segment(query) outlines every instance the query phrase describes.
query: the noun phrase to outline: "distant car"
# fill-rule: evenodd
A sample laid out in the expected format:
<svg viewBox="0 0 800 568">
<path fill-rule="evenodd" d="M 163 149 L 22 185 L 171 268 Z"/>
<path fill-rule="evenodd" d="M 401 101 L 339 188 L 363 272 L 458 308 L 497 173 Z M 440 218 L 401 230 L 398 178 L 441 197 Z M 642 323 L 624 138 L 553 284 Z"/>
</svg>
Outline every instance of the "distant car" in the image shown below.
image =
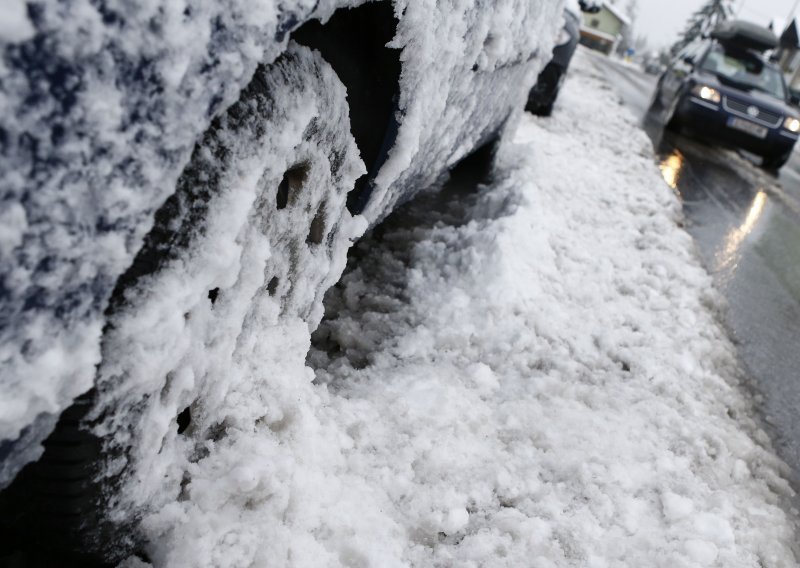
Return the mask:
<svg viewBox="0 0 800 568">
<path fill-rule="evenodd" d="M 790 104 L 795 107 L 800 107 L 800 90 L 789 87 L 789 92 Z"/>
<path fill-rule="evenodd" d="M 658 60 L 650 60 L 645 63 L 644 68 L 645 73 L 652 75 L 659 75 L 665 70 L 661 64 Z"/>
<path fill-rule="evenodd" d="M 800 133 L 800 113 L 790 105 L 792 98 L 779 68 L 768 61 L 762 52 L 777 46 L 777 38 L 768 30 L 746 22 L 737 21 L 725 25 L 706 38 L 691 44 L 681 51 L 659 80 L 652 107 L 662 110 L 664 123 L 669 127 L 680 127 L 697 136 L 762 156 L 762 168 L 773 170 L 779 170 L 788 160 Z"/>
<path fill-rule="evenodd" d="M 568 2 L 564 11 L 564 25 L 559 33 L 553 53 L 553 57 L 541 72 L 535 85 L 530 92 L 526 106 L 526 110 L 538 116 L 548 116 L 552 113 L 553 107 L 565 78 L 570 63 L 579 43 L 580 35 L 580 12 L 596 13 L 600 10 L 602 3 L 595 0 L 582 0 L 578 2 Z"/>
</svg>

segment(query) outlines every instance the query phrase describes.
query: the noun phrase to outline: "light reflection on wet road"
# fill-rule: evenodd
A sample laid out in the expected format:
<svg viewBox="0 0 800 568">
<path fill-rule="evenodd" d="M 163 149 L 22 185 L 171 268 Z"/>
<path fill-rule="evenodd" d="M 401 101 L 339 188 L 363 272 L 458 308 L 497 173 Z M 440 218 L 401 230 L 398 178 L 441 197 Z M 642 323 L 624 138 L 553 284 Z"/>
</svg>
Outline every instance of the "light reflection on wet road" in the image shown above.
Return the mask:
<svg viewBox="0 0 800 568">
<path fill-rule="evenodd" d="M 719 149 L 676 135 L 665 135 L 657 122 L 646 116 L 657 78 L 599 56 L 592 57 L 615 88 L 626 106 L 642 119 L 645 130 L 653 141 L 663 178 L 681 198 L 689 232 L 694 238 L 703 262 L 728 302 L 727 322 L 741 359 L 752 377 L 755 390 L 763 396 L 762 410 L 772 431 L 777 450 L 794 470 L 795 485 L 800 487 L 800 146 L 777 178 L 763 171 L 746 158 L 732 151 Z"/>
</svg>

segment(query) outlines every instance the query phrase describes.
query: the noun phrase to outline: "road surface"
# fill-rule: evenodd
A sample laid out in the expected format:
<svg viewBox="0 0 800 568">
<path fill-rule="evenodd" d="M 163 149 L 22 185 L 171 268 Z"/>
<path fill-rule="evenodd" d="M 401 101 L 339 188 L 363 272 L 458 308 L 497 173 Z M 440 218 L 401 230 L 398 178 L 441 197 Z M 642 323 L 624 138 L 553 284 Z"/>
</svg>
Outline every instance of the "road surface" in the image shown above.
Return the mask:
<svg viewBox="0 0 800 568">
<path fill-rule="evenodd" d="M 711 147 L 679 136 L 665 135 L 659 124 L 646 114 L 657 79 L 631 67 L 592 53 L 592 59 L 610 81 L 626 106 L 642 119 L 643 126 L 653 141 L 663 178 L 680 195 L 689 233 L 694 237 L 702 259 L 728 303 L 725 319 L 742 361 L 752 379 L 752 384 L 779 453 L 791 466 L 795 483 L 800 479 L 800 148 L 777 178 L 760 170 L 753 162 L 735 152 Z"/>
</svg>

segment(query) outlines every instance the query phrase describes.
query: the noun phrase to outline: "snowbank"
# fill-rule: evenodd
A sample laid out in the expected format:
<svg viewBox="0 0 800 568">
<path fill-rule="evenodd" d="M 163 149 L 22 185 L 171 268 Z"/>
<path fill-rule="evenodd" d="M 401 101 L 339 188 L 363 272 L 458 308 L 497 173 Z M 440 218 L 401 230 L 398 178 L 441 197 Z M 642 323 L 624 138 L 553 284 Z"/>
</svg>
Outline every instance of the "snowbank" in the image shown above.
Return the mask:
<svg viewBox="0 0 800 568">
<path fill-rule="evenodd" d="M 473 196 L 460 196 L 445 206 L 434 197 L 410 204 L 366 244 L 358 263 L 328 295 L 329 318 L 322 324 L 305 366 L 310 341 L 305 323 L 269 325 L 276 316 L 265 303 L 239 339 L 228 382 L 212 410 L 219 423 L 214 435 L 174 440 L 194 449 L 193 458 L 163 465 L 173 484 L 172 497 L 144 515 L 143 526 L 156 566 L 657 566 L 796 567 L 796 513 L 786 509 L 792 492 L 744 393 L 733 349 L 715 316 L 718 300 L 685 232 L 678 227 L 679 205 L 657 173 L 648 140 L 580 55 L 552 119 L 521 118 L 515 143 L 504 148 L 496 181 Z"/>
</svg>

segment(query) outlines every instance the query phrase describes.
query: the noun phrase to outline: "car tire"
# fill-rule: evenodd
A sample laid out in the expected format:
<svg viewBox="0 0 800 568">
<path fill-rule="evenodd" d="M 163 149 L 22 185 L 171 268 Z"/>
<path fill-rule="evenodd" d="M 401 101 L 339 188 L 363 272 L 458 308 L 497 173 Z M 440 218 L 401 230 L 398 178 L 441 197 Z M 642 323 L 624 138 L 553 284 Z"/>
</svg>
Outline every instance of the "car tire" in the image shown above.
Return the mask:
<svg viewBox="0 0 800 568">
<path fill-rule="evenodd" d="M 92 404 L 94 392 L 90 391 L 80 397 L 62 413 L 54 430 L 43 443 L 44 452 L 40 459 L 26 465 L 0 495 L 0 566 L 17 566 L 21 568 L 49 566 L 100 568 L 108 565 L 100 543 L 110 540 L 107 531 L 109 525 L 104 522 L 98 506 L 101 500 L 101 488 L 94 480 L 98 473 L 101 440 L 80 426 Z"/>
<path fill-rule="evenodd" d="M 552 114 L 554 108 L 555 100 L 553 100 L 547 103 L 533 106 L 528 106 L 526 110 L 536 116 L 543 117 L 550 117 Z M 554 97 L 557 96 L 557 91 Z"/>
<path fill-rule="evenodd" d="M 663 105 L 661 99 L 661 90 L 663 81 L 663 77 L 660 77 L 657 83 L 649 104 L 647 108 L 647 115 L 651 116 L 655 116 L 659 113 L 663 112 Z"/>
<path fill-rule="evenodd" d="M 791 156 L 792 152 L 791 150 L 785 153 L 777 155 L 766 155 L 762 156 L 762 161 L 761 168 L 768 171 L 776 172 L 782 168 L 787 163 Z"/>
<path fill-rule="evenodd" d="M 171 196 L 156 213 L 154 225 L 129 269 L 120 277 L 109 304 L 96 385 L 91 394 L 91 409 L 50 436 L 58 440 L 91 426 L 92 437 L 84 446 L 94 447 L 87 495 L 101 499 L 84 499 L 70 520 L 92 518 L 71 545 L 84 552 L 90 542 L 94 558 L 116 563 L 137 548 L 137 543 L 147 539 L 139 534 L 138 521 L 182 489 L 185 480 L 179 470 L 195 459 L 192 438 L 201 443 L 219 435 L 218 411 L 228 375 L 196 374 L 189 383 L 180 378 L 211 365 L 213 357 L 233 357 L 249 318 L 290 319 L 312 326 L 322 317 L 322 296 L 344 267 L 350 242 L 364 228 L 346 209 L 347 194 L 365 169 L 350 129 L 347 90 L 319 53 L 291 41 L 287 50 L 273 64 L 259 67 L 238 101 L 213 122 L 196 147 Z M 20 547 L 48 546 L 51 539 L 47 533 L 23 536 Z M 70 552 L 62 549 L 50 551 L 57 556 Z"/>
<path fill-rule="evenodd" d="M 552 62 L 551 61 L 540 74 L 538 78 L 537 83 L 532 89 L 529 95 L 525 110 L 537 116 L 546 117 L 551 116 L 565 76 L 565 70 Z"/>
<path fill-rule="evenodd" d="M 677 94 L 667 107 L 663 108 L 663 119 L 662 121 L 665 129 L 674 132 L 679 132 L 682 127 L 677 111 L 682 101 L 682 94 Z"/>
</svg>

